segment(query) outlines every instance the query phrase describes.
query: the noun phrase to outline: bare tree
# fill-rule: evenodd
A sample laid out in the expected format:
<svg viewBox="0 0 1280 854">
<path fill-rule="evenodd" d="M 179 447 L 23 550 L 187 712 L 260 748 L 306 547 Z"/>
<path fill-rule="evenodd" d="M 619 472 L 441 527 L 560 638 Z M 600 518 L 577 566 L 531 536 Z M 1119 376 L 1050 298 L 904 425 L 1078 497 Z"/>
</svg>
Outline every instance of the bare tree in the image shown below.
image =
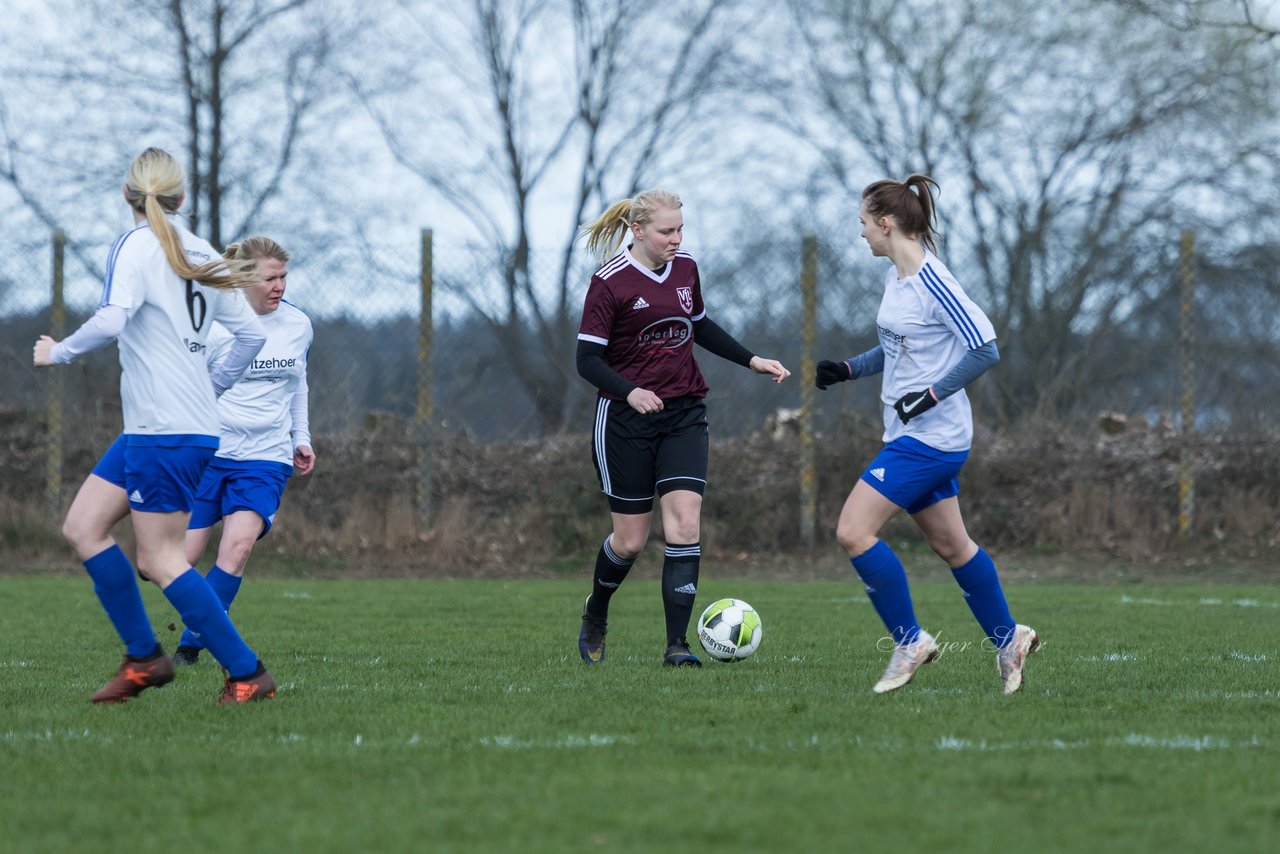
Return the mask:
<svg viewBox="0 0 1280 854">
<path fill-rule="evenodd" d="M 216 245 L 222 245 L 228 114 L 233 110 L 236 98 L 253 92 L 252 84 L 258 73 L 256 59 L 264 46 L 253 38 L 269 33 L 274 20 L 307 10 L 312 0 L 287 0 L 274 4 L 239 4 L 229 0 L 214 0 L 197 9 L 182 0 L 166 0 L 163 21 L 176 37 L 178 62 L 185 99 L 187 152 L 192 190 L 190 204 L 192 226 L 200 228 L 203 219 L 208 219 L 207 236 Z M 238 234 L 244 224 L 254 221 L 263 204 L 278 189 L 281 176 L 289 168 L 301 123 L 321 91 L 315 84 L 318 71 L 324 67 L 333 49 L 332 35 L 324 31 L 304 40 L 293 41 L 284 49 L 281 135 L 260 181 L 250 185 L 241 224 L 232 231 Z"/>
<path fill-rule="evenodd" d="M 574 246 L 577 230 L 598 206 L 633 193 L 671 167 L 698 134 L 707 137 L 715 121 L 714 95 L 729 86 L 724 77 L 735 32 L 744 25 L 723 0 L 635 5 L 616 0 L 473 0 L 469 4 L 406 3 L 408 40 L 418 47 L 394 71 L 393 87 L 352 79 L 397 161 L 461 216 L 482 246 L 475 256 L 493 263 L 496 282 L 492 291 L 469 281 L 454 289 L 486 322 L 500 344 L 502 368 L 518 377 L 536 412 L 538 430 L 557 431 L 571 418 L 581 388 L 572 367 L 578 299 L 587 279 Z M 535 261 L 532 247 L 538 238 L 563 248 L 557 262 Z M 478 380 L 487 366 L 476 366 Z"/>
<path fill-rule="evenodd" d="M 1183 31 L 1211 28 L 1242 33 L 1247 36 L 1266 41 L 1276 38 L 1280 33 L 1275 20 L 1268 21 L 1263 17 L 1267 11 L 1275 11 L 1275 4 L 1258 3 L 1254 0 L 1112 0 L 1119 6 L 1156 18 L 1172 28 Z"/>
<path fill-rule="evenodd" d="M 189 180 L 187 209 L 193 227 L 220 247 L 226 239 L 260 227 L 266 209 L 291 176 L 305 175 L 319 149 L 330 143 L 327 122 L 337 113 L 344 88 L 333 81 L 369 14 L 330 0 L 141 0 L 128 6 L 97 0 L 88 3 L 51 0 L 45 18 L 0 26 L 28 26 L 28 36 L 0 59 L 3 77 L 25 84 L 8 89 L 0 102 L 0 180 L 46 228 L 62 227 L 74 236 L 96 228 L 98 217 L 86 214 L 86 206 L 118 205 L 110 188 L 119 186 L 123 164 L 149 143 L 162 145 L 185 157 Z M 78 240 L 70 245 L 87 270 L 100 275 L 101 260 L 87 255 Z"/>
<path fill-rule="evenodd" d="M 792 4 L 806 74 L 785 91 L 787 101 L 777 120 L 816 152 L 823 167 L 855 200 L 863 185 L 875 178 L 926 171 L 941 180 L 949 261 L 989 310 L 1009 360 L 993 377 L 1007 412 L 1059 413 L 1099 378 L 1096 369 L 1110 337 L 1140 306 L 1167 297 L 1166 256 L 1152 248 L 1177 240 L 1177 216 L 1228 170 L 1247 146 L 1218 125 L 1222 90 L 1207 71 L 1259 82 L 1266 65 L 1233 39 L 1186 39 L 1171 52 L 1147 21 L 1083 2 L 1050 8 L 1034 3 L 993 4 L 963 0 L 938 11 L 935 4 L 873 0 L 854 11 L 848 3 Z M 794 109 L 801 97 L 815 110 Z"/>
</svg>

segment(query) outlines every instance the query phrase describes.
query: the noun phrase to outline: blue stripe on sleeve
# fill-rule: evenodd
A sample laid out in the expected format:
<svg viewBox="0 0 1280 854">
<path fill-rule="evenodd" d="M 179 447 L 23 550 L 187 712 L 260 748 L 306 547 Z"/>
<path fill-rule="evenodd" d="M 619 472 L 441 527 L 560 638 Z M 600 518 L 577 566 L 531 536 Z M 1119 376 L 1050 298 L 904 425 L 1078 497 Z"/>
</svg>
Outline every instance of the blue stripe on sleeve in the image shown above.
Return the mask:
<svg viewBox="0 0 1280 854">
<path fill-rule="evenodd" d="M 120 252 L 126 239 L 141 228 L 148 227 L 145 225 L 138 225 L 133 229 L 120 235 L 113 244 L 109 253 L 104 283 L 103 293 L 98 307 L 101 308 L 109 303 L 113 281 L 115 266 Z"/>
<path fill-rule="evenodd" d="M 929 265 L 925 264 L 921 270 L 921 278 L 926 286 L 948 313 L 959 328 L 969 350 L 975 349 L 984 343 L 981 335 L 976 326 L 955 297 Z"/>
</svg>

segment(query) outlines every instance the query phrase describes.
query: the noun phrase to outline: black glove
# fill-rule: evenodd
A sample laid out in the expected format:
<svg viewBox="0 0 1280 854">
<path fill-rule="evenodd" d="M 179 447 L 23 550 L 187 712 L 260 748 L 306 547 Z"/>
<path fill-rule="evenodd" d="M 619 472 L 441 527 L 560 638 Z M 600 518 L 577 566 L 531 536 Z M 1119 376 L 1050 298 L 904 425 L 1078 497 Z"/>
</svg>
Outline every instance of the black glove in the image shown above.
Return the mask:
<svg viewBox="0 0 1280 854">
<path fill-rule="evenodd" d="M 902 423 L 906 424 L 913 418 L 936 406 L 938 402 L 929 388 L 925 390 L 906 394 L 895 403 L 894 407 Z"/>
<path fill-rule="evenodd" d="M 818 389 L 825 390 L 829 385 L 850 380 L 852 376 L 851 368 L 847 362 L 841 361 L 822 360 L 817 363 L 815 375 L 815 384 Z"/>
</svg>

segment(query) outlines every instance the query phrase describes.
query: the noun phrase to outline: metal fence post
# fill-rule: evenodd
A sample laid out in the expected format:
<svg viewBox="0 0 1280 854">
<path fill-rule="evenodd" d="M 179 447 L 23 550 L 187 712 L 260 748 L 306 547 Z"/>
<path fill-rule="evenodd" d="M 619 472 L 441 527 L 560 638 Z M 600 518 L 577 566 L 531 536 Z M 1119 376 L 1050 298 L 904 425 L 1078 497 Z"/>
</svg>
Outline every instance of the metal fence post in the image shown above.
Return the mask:
<svg viewBox="0 0 1280 854">
<path fill-rule="evenodd" d="M 814 375 L 815 365 L 817 296 L 817 240 L 814 232 L 806 232 L 802 237 L 800 282 L 802 293 L 802 352 L 800 366 L 801 415 L 800 424 L 800 542 L 805 549 L 813 549 L 815 538 L 817 498 L 816 451 L 814 424 L 815 389 L 810 379 Z"/>
<path fill-rule="evenodd" d="M 1194 340 L 1195 262 L 1194 235 L 1190 230 L 1184 230 L 1181 235 L 1180 254 L 1181 265 L 1180 334 L 1180 357 L 1181 413 L 1179 476 L 1179 509 L 1178 526 L 1180 537 L 1190 536 L 1194 522 L 1195 485 L 1194 477 L 1195 413 L 1194 382 Z"/>
<path fill-rule="evenodd" d="M 433 514 L 432 454 L 434 435 L 434 413 L 432 355 L 433 345 L 433 230 L 423 229 L 421 233 L 421 265 L 420 280 L 421 294 L 417 362 L 417 402 L 415 416 L 418 478 L 416 494 L 417 525 L 420 534 L 430 530 Z"/>
<path fill-rule="evenodd" d="M 47 440 L 46 469 L 46 520 L 59 520 L 62 515 L 62 472 L 64 452 L 64 432 L 63 411 L 64 371 L 55 369 L 44 372 L 47 379 L 46 418 Z M 56 340 L 63 339 L 65 330 L 64 263 L 66 236 L 62 229 L 56 229 L 52 236 L 52 272 L 49 333 Z"/>
</svg>

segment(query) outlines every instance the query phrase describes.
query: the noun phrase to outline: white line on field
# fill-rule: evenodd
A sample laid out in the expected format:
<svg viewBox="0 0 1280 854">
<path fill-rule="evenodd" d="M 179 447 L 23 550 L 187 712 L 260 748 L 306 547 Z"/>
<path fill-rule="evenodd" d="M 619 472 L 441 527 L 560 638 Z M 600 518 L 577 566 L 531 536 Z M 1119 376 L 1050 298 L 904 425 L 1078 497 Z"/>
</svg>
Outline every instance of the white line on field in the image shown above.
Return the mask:
<svg viewBox="0 0 1280 854">
<path fill-rule="evenodd" d="M 1180 735 L 1163 737 L 1132 733 L 1122 738 L 1110 738 L 1102 740 L 1100 745 L 1110 747 L 1119 746 L 1155 749 L 1203 751 L 1212 750 L 1243 749 L 1267 746 L 1267 742 L 1257 736 L 1248 739 L 1234 741 L 1224 737 L 1207 735 L 1201 736 Z M 1090 740 L 1066 741 L 1060 739 L 1014 742 L 993 742 L 948 736 L 937 739 L 935 746 L 938 750 L 988 752 L 1018 750 L 1059 750 L 1082 749 L 1092 746 Z"/>
<path fill-rule="evenodd" d="M 509 735 L 502 735 L 491 737 L 482 737 L 479 742 L 482 747 L 494 747 L 504 749 L 573 749 L 593 747 L 607 747 L 619 744 L 628 744 L 633 742 L 632 738 L 591 733 L 587 736 L 575 735 L 566 735 L 556 739 L 519 739 Z"/>
<path fill-rule="evenodd" d="M 1270 700 L 1280 698 L 1280 691 L 1272 689 L 1259 691 L 1198 691 L 1191 694 L 1194 698 L 1218 701 L 1222 700 L 1235 701 Z"/>
<path fill-rule="evenodd" d="M 1195 602 L 1159 599 L 1154 597 L 1133 597 L 1123 594 L 1119 599 L 1120 604 L 1131 604 L 1157 606 L 1182 606 L 1195 605 L 1210 606 L 1229 605 L 1245 608 L 1280 608 L 1280 602 L 1274 601 L 1265 601 L 1249 598 L 1234 599 L 1229 601 L 1218 598 L 1207 597 L 1201 598 Z"/>
<path fill-rule="evenodd" d="M 1264 654 L 1260 654 L 1248 653 L 1240 651 L 1232 651 L 1229 655 L 1230 658 L 1241 661 L 1256 662 L 1263 662 L 1268 660 L 1268 656 Z"/>
</svg>

